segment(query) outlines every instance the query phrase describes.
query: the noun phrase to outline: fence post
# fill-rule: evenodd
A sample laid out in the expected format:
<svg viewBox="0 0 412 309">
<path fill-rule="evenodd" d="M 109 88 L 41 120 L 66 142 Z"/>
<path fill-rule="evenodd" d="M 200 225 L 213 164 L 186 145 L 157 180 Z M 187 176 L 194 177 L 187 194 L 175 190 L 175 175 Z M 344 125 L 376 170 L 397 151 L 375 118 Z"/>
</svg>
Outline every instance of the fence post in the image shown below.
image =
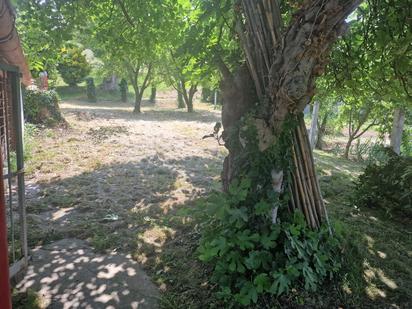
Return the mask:
<svg viewBox="0 0 412 309">
<path fill-rule="evenodd" d="M 14 76 L 12 85 L 13 97 L 13 103 L 14 121 L 16 128 L 16 156 L 18 192 L 18 204 L 20 224 L 20 238 L 25 269 L 28 265 L 28 255 L 27 232 L 26 212 L 25 205 L 25 192 L 24 169 L 24 153 L 23 132 L 24 124 L 23 109 L 20 78 L 20 73 L 13 73 Z"/>
</svg>

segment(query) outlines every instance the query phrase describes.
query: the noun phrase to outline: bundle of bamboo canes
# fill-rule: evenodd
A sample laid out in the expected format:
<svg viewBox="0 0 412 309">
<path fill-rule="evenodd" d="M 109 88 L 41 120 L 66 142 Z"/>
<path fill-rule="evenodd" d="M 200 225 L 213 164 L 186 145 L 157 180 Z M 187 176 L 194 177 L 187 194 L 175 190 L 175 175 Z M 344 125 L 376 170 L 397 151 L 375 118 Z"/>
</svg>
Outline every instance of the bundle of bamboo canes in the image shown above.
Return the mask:
<svg viewBox="0 0 412 309">
<path fill-rule="evenodd" d="M 275 69 L 279 68 L 278 61 L 282 60 L 282 51 L 284 47 L 284 37 L 282 21 L 278 0 L 240 0 L 244 18 L 237 21 L 237 31 L 246 57 L 249 70 L 253 79 L 260 102 L 266 102 L 261 106 L 270 106 L 270 111 L 277 111 L 281 103 L 273 94 L 274 88 L 278 87 L 277 92 L 279 93 L 279 82 L 273 78 Z M 288 187 L 290 194 L 290 210 L 300 209 L 304 215 L 309 226 L 315 229 L 319 227 L 323 221 L 327 220 L 327 214 L 316 175 L 312 151 L 309 142 L 303 117 L 298 115 L 298 125 L 293 132 L 292 157 L 292 180 Z M 289 112 L 300 114 L 298 104 L 291 99 Z"/>
</svg>

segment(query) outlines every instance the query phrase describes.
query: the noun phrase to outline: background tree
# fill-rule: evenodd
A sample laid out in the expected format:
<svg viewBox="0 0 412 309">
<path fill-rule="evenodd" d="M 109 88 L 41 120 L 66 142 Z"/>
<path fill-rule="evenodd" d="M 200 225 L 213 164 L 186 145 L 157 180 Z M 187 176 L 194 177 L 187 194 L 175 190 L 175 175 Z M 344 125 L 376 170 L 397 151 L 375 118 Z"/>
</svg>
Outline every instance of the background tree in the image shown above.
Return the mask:
<svg viewBox="0 0 412 309">
<path fill-rule="evenodd" d="M 57 80 L 57 66 L 61 56 L 61 50 L 65 45 L 65 43 L 73 38 L 74 25 L 78 22 L 75 12 L 79 7 L 79 2 L 56 1 L 18 0 L 14 4 L 18 13 L 16 23 L 23 47 L 26 56 L 32 72 L 35 77 L 42 71 L 47 70 L 49 79 L 53 80 Z"/>
<path fill-rule="evenodd" d="M 395 150 L 399 149 L 399 142 L 402 138 L 402 117 L 397 117 L 405 112 L 412 105 L 411 95 L 412 49 L 410 42 L 412 36 L 409 18 L 411 11 L 411 0 L 386 2 L 377 0 L 368 0 L 363 3 L 358 11 L 350 18 L 351 28 L 342 41 L 337 44 L 333 50 L 326 80 L 330 83 L 328 90 L 337 96 L 341 96 L 344 102 L 352 101 L 353 102 L 370 98 L 376 101 L 371 107 L 376 118 L 377 128 L 382 136 L 387 135 L 393 137 L 396 142 L 391 142 Z M 356 100 L 352 100 L 355 95 Z"/>
<path fill-rule="evenodd" d="M 91 72 L 91 68 L 84 55 L 83 54 L 83 50 L 77 47 L 73 46 L 72 47 L 64 48 L 61 51 L 62 56 L 61 57 L 58 66 L 58 70 L 64 82 L 73 87 L 84 80 L 84 78 Z"/>
<path fill-rule="evenodd" d="M 122 0 L 120 1 L 92 1 L 82 2 L 84 12 L 88 17 L 87 24 L 83 26 L 81 40 L 93 50 L 97 51 L 98 56 L 106 63 L 115 68 L 119 75 L 127 78 L 135 93 L 134 112 L 141 113 L 141 104 L 144 92 L 150 83 L 155 64 L 158 60 L 170 34 L 168 29 L 173 29 L 177 10 L 175 1 L 163 1 L 161 5 L 156 1 L 138 1 Z"/>
</svg>

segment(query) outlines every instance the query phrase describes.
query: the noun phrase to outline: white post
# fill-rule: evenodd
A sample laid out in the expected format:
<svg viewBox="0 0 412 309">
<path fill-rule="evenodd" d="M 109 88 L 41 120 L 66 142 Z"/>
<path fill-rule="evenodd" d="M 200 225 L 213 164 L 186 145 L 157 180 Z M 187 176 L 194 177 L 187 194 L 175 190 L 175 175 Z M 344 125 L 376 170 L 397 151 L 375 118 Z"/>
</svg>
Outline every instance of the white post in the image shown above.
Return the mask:
<svg viewBox="0 0 412 309">
<path fill-rule="evenodd" d="M 215 90 L 214 93 L 214 109 L 216 109 L 217 103 L 217 90 Z"/>
<path fill-rule="evenodd" d="M 317 124 L 319 112 L 320 103 L 317 101 L 315 101 L 314 104 L 312 116 L 312 118 L 310 130 L 310 134 L 309 138 L 311 147 L 313 150 L 316 144 L 317 134 Z"/>
<path fill-rule="evenodd" d="M 401 146 L 403 129 L 404 127 L 405 115 L 404 110 L 400 108 L 396 108 L 394 111 L 394 117 L 392 130 L 391 134 L 391 138 L 390 145 L 394 152 L 398 154 L 400 154 L 400 150 Z"/>
</svg>

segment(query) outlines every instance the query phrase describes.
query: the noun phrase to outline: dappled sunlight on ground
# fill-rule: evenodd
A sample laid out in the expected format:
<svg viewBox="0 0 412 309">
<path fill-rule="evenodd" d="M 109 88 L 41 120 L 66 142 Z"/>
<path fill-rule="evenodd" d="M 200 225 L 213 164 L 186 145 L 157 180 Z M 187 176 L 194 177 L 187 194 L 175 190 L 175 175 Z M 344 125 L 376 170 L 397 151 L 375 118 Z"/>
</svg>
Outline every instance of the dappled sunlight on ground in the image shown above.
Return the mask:
<svg viewBox="0 0 412 309">
<path fill-rule="evenodd" d="M 65 239 L 33 250 L 32 254 L 33 258 L 30 264 L 28 272 L 25 278 L 17 287 L 21 292 L 30 289 L 38 291 L 43 307 L 63 308 L 157 308 L 158 295 L 157 288 L 152 284 L 147 276 L 130 257 L 123 254 L 110 254 L 102 255 L 96 254 L 86 242 L 76 239 Z"/>
</svg>

